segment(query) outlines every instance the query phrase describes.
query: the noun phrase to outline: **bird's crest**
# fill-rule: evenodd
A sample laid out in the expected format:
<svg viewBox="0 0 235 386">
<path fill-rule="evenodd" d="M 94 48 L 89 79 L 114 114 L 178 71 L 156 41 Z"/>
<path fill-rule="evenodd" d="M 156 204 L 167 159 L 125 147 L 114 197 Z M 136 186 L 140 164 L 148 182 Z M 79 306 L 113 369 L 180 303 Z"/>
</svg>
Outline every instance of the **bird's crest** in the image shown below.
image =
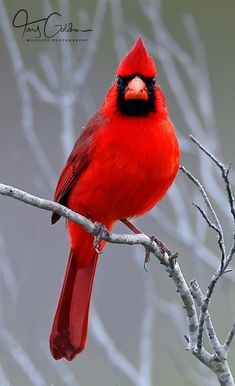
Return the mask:
<svg viewBox="0 0 235 386">
<path fill-rule="evenodd" d="M 125 56 L 122 60 L 117 69 L 117 75 L 124 77 L 129 76 L 133 74 L 140 74 L 147 77 L 151 77 L 156 76 L 156 72 L 157 72 L 155 64 L 152 57 L 146 48 L 142 38 L 140 36 L 130 50 Z"/>
</svg>

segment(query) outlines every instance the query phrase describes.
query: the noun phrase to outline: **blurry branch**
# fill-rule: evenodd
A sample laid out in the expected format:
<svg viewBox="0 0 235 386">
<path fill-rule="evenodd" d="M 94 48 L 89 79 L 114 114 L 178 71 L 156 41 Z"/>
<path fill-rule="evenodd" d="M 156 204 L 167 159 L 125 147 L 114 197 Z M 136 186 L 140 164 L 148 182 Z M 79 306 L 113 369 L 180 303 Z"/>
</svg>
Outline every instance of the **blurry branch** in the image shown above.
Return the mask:
<svg viewBox="0 0 235 386">
<path fill-rule="evenodd" d="M 18 284 L 13 270 L 11 264 L 9 256 L 8 256 L 4 238 L 3 237 L 3 236 L 0 231 L 0 275 L 2 276 L 4 284 L 7 289 L 9 293 L 10 297 L 15 304 L 16 302 L 18 297 L 19 291 Z"/>
<path fill-rule="evenodd" d="M 49 55 L 42 55 L 41 60 L 42 68 L 48 85 L 33 71 L 26 68 L 19 48 L 16 41 L 14 34 L 10 26 L 11 24 L 6 11 L 3 0 L 0 0 L 0 23 L 10 55 L 21 99 L 22 107 L 22 125 L 26 139 L 29 143 L 35 157 L 50 187 L 55 185 L 55 174 L 39 140 L 34 125 L 34 119 L 31 88 L 40 100 L 53 106 L 59 109 L 61 116 L 61 142 L 63 146 L 65 159 L 73 146 L 75 139 L 74 119 L 76 110 L 76 98 L 80 95 L 81 89 L 86 83 L 98 47 L 98 43 L 101 35 L 103 22 L 107 0 L 98 0 L 93 25 L 95 32 L 89 41 L 81 63 L 78 67 L 70 43 L 60 45 L 62 57 L 61 68 L 56 75 L 56 70 L 52 60 Z M 63 6 L 63 13 L 68 12 L 69 6 L 65 2 L 60 5 Z M 48 1 L 47 9 L 51 7 Z"/>
<path fill-rule="evenodd" d="M 32 386 L 46 386 L 47 384 L 43 376 L 37 369 L 29 356 L 22 348 L 17 341 L 12 335 L 8 329 L 1 324 L 0 327 L 0 339 L 13 358 L 15 362 L 22 370 L 25 375 L 29 379 Z M 8 382 L 6 385 L 10 385 Z M 4 384 L 1 382 L 2 386 Z"/>
<path fill-rule="evenodd" d="M 153 339 L 155 323 L 155 314 L 156 306 L 154 293 L 157 293 L 154 290 L 153 281 L 152 277 L 145 277 L 144 284 L 144 288 L 145 300 L 143 309 L 142 314 L 142 319 L 140 329 L 139 352 L 139 361 L 140 373 L 142 377 L 145 381 L 144 386 L 151 385 L 153 365 L 154 359 Z"/>
<path fill-rule="evenodd" d="M 48 159 L 37 136 L 34 126 L 32 99 L 29 85 L 30 81 L 36 82 L 38 86 L 42 83 L 36 75 L 26 69 L 19 49 L 16 42 L 15 38 L 4 4 L 3 0 L 0 0 L 0 27 L 2 27 L 2 31 L 6 44 L 8 48 L 12 63 L 16 81 L 17 81 L 18 89 L 21 98 L 22 118 L 22 125 L 25 138 L 28 142 L 35 157 L 41 169 L 49 186 L 53 185 L 54 187 L 56 181 L 54 172 Z M 51 99 L 53 97 L 45 85 L 43 88 L 47 98 Z"/>
<path fill-rule="evenodd" d="M 110 1 L 110 2 L 112 21 L 113 32 L 114 38 L 114 43 L 116 54 L 118 61 L 120 61 L 126 53 L 128 50 L 128 46 L 126 40 L 124 36 L 125 28 L 122 1 L 120 0 Z"/>
<path fill-rule="evenodd" d="M 107 332 L 100 318 L 95 309 L 94 304 L 91 311 L 91 314 L 93 321 L 91 325 L 91 329 L 98 343 L 104 350 L 113 366 L 117 368 L 130 379 L 133 384 L 140 385 L 145 385 L 144 380 L 140 376 L 138 371 L 129 361 L 122 353 L 120 353 L 112 339 Z"/>
<path fill-rule="evenodd" d="M 93 303 L 91 313 L 91 318 L 92 322 L 90 326 L 92 332 L 95 339 L 98 344 L 104 351 L 111 364 L 129 379 L 134 385 L 141 386 L 152 386 L 152 365 L 154 359 L 152 353 L 153 340 L 152 337 L 154 326 L 156 303 L 156 299 L 154 295 L 154 290 L 151 276 L 144 278 L 144 287 L 145 303 L 142 312 L 143 317 L 142 317 L 140 329 L 140 336 L 138 344 L 139 348 L 139 365 L 135 367 L 124 354 L 120 352 L 112 338 L 105 327 Z M 136 256 L 136 262 L 143 272 L 143 265 L 140 260 L 142 256 L 138 247 L 138 256 Z"/>
<path fill-rule="evenodd" d="M 139 368 L 137 368 L 119 351 L 114 342 L 108 333 L 101 320 L 93 304 L 91 312 L 91 316 L 93 320 L 91 327 L 92 332 L 95 337 L 97 342 L 104 350 L 112 365 L 118 369 L 134 384 L 140 386 L 146 386 L 151 385 L 151 374 L 152 352 L 151 347 L 149 348 L 149 344 L 151 345 L 151 337 L 152 325 L 154 318 L 155 309 L 152 306 L 152 302 L 148 302 L 151 309 L 150 311 L 145 308 L 145 317 L 143 318 L 142 325 L 143 332 L 140 339 L 140 361 Z"/>
<path fill-rule="evenodd" d="M 7 385 L 9 386 L 11 385 L 9 380 L 8 379 L 2 366 L 0 364 L 0 378 L 1 382 L 3 385 Z"/>
<path fill-rule="evenodd" d="M 86 231 L 94 235 L 95 241 L 103 239 L 111 243 L 125 244 L 130 245 L 139 244 L 143 246 L 148 253 L 153 253 L 164 266 L 170 277 L 174 281 L 177 291 L 180 295 L 185 308 L 188 326 L 188 335 L 185 335 L 188 345 L 187 349 L 199 360 L 216 374 L 221 385 L 226 386 L 230 386 L 234 385 L 232 375 L 227 362 L 227 352 L 235 333 L 235 325 L 234 323 L 223 346 L 219 341 L 213 326 L 208 310 L 209 303 L 217 282 L 225 273 L 229 272 L 228 267 L 232 259 L 235 252 L 235 216 L 234 199 L 229 178 L 229 174 L 230 166 L 228 169 L 192 136 L 191 138 L 195 144 L 220 168 L 226 188 L 231 213 L 234 221 L 233 238 L 232 246 L 227 254 L 226 250 L 222 227 L 215 211 L 205 190 L 201 184 L 184 166 L 180 169 L 192 180 L 199 190 L 206 205 L 209 215 L 198 205 L 195 205 L 202 215 L 206 222 L 218 235 L 218 243 L 221 254 L 221 259 L 220 264 L 216 271 L 213 275 L 205 295 L 204 296 L 196 280 L 192 281 L 190 286 L 188 286 L 181 271 L 179 264 L 176 260 L 178 254 L 168 254 L 151 238 L 143 233 L 134 235 L 126 234 L 117 234 L 109 232 L 103 225 L 95 223 L 65 207 L 57 203 L 37 197 L 13 187 L 2 184 L 0 184 L 0 194 L 12 197 L 21 201 L 39 208 L 58 213 L 62 217 L 80 224 Z M 136 370 L 124 356 L 118 352 L 110 338 L 104 329 L 102 324 L 94 310 L 93 317 L 96 327 L 93 331 L 98 341 L 102 346 L 106 347 L 107 353 L 112 360 L 113 364 L 118 367 L 133 381 L 136 377 Z M 210 354 L 203 345 L 203 335 L 205 327 L 214 354 Z M 151 326 L 153 319 L 149 318 L 150 313 L 147 311 L 148 319 L 143 318 L 143 323 L 144 330 Z M 136 384 L 141 386 L 146 384 L 145 377 L 141 378 L 138 373 L 138 380 Z M 142 341 L 142 355 L 149 344 Z M 149 369 L 142 368 L 142 374 L 149 374 Z M 197 314 L 196 305 L 199 309 Z M 148 304 L 152 307 L 152 302 Z M 151 351 L 147 349 L 147 354 Z"/>
</svg>

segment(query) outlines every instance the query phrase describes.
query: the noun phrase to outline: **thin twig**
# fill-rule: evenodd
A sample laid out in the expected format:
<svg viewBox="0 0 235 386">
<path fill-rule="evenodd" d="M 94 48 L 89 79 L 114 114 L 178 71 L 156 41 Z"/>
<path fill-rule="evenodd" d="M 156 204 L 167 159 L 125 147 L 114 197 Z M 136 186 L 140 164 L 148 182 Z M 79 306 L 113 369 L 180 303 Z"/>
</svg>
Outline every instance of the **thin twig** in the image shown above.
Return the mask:
<svg viewBox="0 0 235 386">
<path fill-rule="evenodd" d="M 190 137 L 195 144 L 210 158 L 211 158 L 214 163 L 220 168 L 222 175 L 226 185 L 226 190 L 228 195 L 230 206 L 230 207 L 234 222 L 235 224 L 235 212 L 234 199 L 232 191 L 231 184 L 229 178 L 229 173 L 231 164 L 230 163 L 228 168 L 225 168 L 225 167 L 222 162 L 221 162 L 212 154 L 202 145 L 200 143 L 194 136 L 190 135 Z"/>
<path fill-rule="evenodd" d="M 235 334 L 235 322 L 234 322 L 232 327 L 225 342 L 224 347 L 225 351 L 228 351 L 230 345 Z"/>
<path fill-rule="evenodd" d="M 218 243 L 221 253 L 221 271 L 222 271 L 224 267 L 224 263 L 226 255 L 226 252 L 224 239 L 223 230 L 217 215 L 204 188 L 200 182 L 183 166 L 179 167 L 187 176 L 198 188 L 211 215 L 215 223 L 211 222 L 208 217 L 205 213 L 199 206 L 194 204 L 194 205 L 200 212 L 210 227 L 214 229 L 218 234 Z"/>
<path fill-rule="evenodd" d="M 192 203 L 195 208 L 200 212 L 202 216 L 205 220 L 209 227 L 210 227 L 215 230 L 215 231 L 219 233 L 218 230 L 218 229 L 214 223 L 212 223 L 212 222 L 207 215 L 203 209 L 198 205 L 194 203 Z"/>
<path fill-rule="evenodd" d="M 230 206 L 230 210 L 232 215 L 233 221 L 233 238 L 232 245 L 225 261 L 225 259 L 226 253 L 224 257 L 222 252 L 221 267 L 221 275 L 226 270 L 229 264 L 230 263 L 235 252 L 235 211 L 234 198 L 230 181 L 229 176 L 229 174 L 231 165 L 230 163 L 227 169 L 222 163 L 198 141 L 194 136 L 190 135 L 191 140 L 218 166 L 221 171 L 222 177 L 225 183 L 225 185 L 227 193 Z M 218 242 L 220 246 L 220 248 L 222 248 L 224 244 L 223 233 L 219 236 Z M 186 173 L 190 179 L 190 177 L 189 172 L 188 171 L 189 174 Z M 225 252 L 225 248 L 224 246 L 224 250 Z"/>
</svg>

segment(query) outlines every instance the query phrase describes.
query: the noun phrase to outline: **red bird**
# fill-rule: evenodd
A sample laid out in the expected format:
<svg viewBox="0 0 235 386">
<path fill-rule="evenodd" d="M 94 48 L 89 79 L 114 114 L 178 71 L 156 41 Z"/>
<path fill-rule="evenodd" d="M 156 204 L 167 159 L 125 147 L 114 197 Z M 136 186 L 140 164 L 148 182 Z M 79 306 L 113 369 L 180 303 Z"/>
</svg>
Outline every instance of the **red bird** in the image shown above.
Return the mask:
<svg viewBox="0 0 235 386">
<path fill-rule="evenodd" d="M 60 203 L 85 216 L 104 225 L 111 230 L 116 221 L 141 215 L 148 211 L 158 202 L 162 199 L 175 178 L 179 167 L 179 148 L 173 125 L 169 119 L 165 97 L 156 81 L 157 71 L 153 60 L 145 47 L 143 41 L 140 37 L 122 60 L 117 69 L 117 75 L 99 110 L 89 121 L 76 142 L 59 179 L 55 193 L 55 201 Z M 71 360 L 84 349 L 87 337 L 88 319 L 90 301 L 98 255 L 93 245 L 94 237 L 89 234 L 76 223 L 68 221 L 71 248 L 65 277 L 50 336 L 50 349 L 54 358 Z M 53 224 L 61 217 L 53 212 L 52 219 Z M 101 249 L 106 244 L 102 241 Z"/>
</svg>

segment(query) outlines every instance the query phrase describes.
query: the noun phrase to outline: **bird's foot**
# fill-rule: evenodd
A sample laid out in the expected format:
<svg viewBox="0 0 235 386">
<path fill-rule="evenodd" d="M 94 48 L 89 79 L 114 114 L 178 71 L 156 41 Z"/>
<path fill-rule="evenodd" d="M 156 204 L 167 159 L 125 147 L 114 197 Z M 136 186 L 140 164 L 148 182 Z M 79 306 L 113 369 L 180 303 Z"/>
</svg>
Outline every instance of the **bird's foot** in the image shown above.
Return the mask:
<svg viewBox="0 0 235 386">
<path fill-rule="evenodd" d="M 146 267 L 147 263 L 148 265 L 150 261 L 150 249 L 149 251 L 146 247 L 145 249 L 145 254 L 144 265 L 144 269 L 147 273 L 148 271 L 148 269 Z"/>
<path fill-rule="evenodd" d="M 103 237 L 109 235 L 110 232 L 108 230 L 104 224 L 98 222 L 94 222 L 94 224 L 96 228 L 94 236 L 93 246 L 95 250 L 98 254 L 101 254 L 103 249 L 101 245 L 103 240 Z"/>
<path fill-rule="evenodd" d="M 160 259 L 161 263 L 161 264 L 168 265 L 168 264 L 174 266 L 177 256 L 178 258 L 178 253 L 174 253 L 174 254 L 167 248 L 165 244 L 154 235 L 150 237 L 151 241 L 151 243 L 156 242 L 156 243 L 160 249 L 162 257 L 162 259 Z M 146 247 L 145 252 L 144 268 L 147 272 L 146 265 L 147 264 L 148 264 L 150 260 L 150 249 L 149 251 Z M 169 257 L 169 261 L 168 263 L 164 256 L 166 253 Z"/>
<path fill-rule="evenodd" d="M 154 235 L 150 237 L 151 241 L 152 242 L 156 242 L 156 243 L 160 249 L 161 250 L 161 254 L 164 255 L 165 253 L 170 256 L 172 255 L 172 253 L 166 246 L 163 242 Z"/>
<path fill-rule="evenodd" d="M 171 251 L 165 246 L 165 244 L 154 235 L 150 237 L 151 241 L 151 245 L 154 241 L 157 244 L 161 251 L 162 257 L 166 252 L 169 256 L 171 255 Z M 149 272 L 148 271 L 146 267 L 146 266 L 150 261 L 150 255 L 151 251 L 149 249 L 145 248 L 145 252 L 144 267 L 145 271 Z M 164 256 L 162 259 L 162 263 L 164 263 Z"/>
</svg>

